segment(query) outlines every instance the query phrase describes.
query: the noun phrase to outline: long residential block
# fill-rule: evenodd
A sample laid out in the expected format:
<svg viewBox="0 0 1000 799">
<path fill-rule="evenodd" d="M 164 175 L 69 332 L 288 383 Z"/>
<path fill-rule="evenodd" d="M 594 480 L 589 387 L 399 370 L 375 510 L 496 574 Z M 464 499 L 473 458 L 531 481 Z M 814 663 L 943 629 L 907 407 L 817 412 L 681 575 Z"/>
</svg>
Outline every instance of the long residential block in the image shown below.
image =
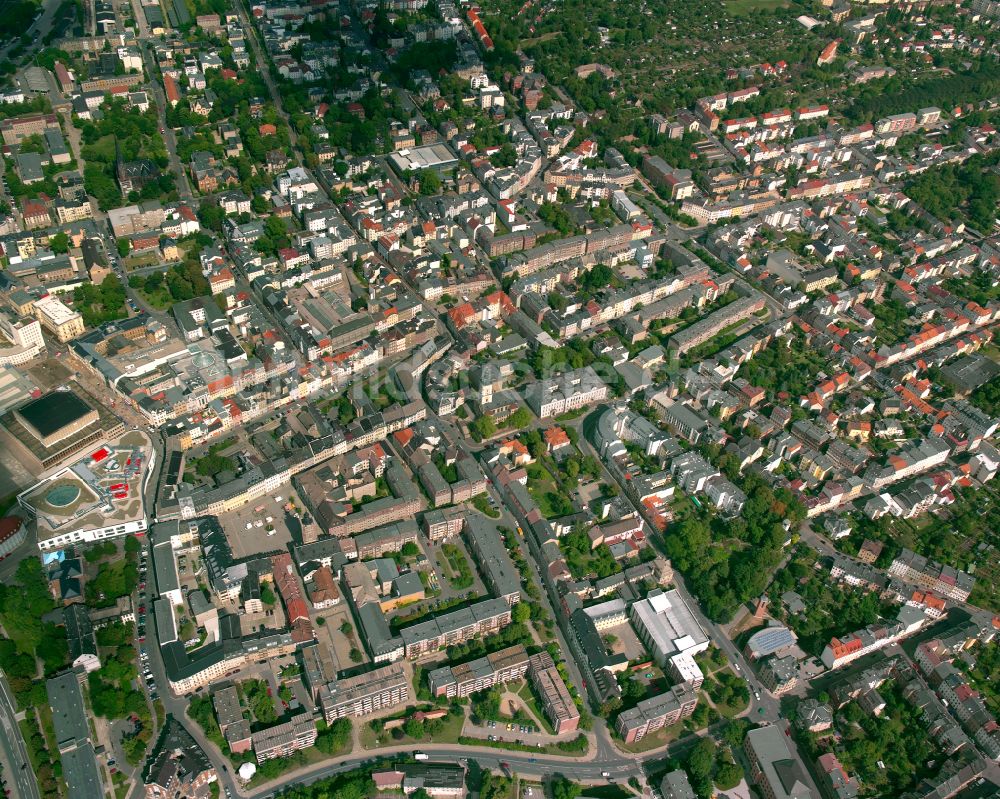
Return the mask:
<svg viewBox="0 0 1000 799">
<path fill-rule="evenodd" d="M 445 666 L 432 671 L 427 675 L 431 692 L 434 696 L 461 697 L 505 683 L 520 679 L 524 676 L 528 669 L 529 657 L 524 645 L 515 645 L 472 661 L 454 666 Z"/>
<path fill-rule="evenodd" d="M 319 689 L 319 701 L 325 720 L 328 724 L 339 718 L 350 716 L 360 717 L 403 704 L 409 700 L 409 681 L 402 666 L 398 664 L 392 664 L 387 666 L 349 678 L 331 681 Z"/>
<path fill-rule="evenodd" d="M 503 599 L 492 598 L 476 603 L 468 607 L 446 613 L 436 618 L 415 624 L 400 631 L 405 657 L 413 659 L 451 645 L 462 643 L 475 637 L 495 633 L 511 622 L 511 606 Z"/>
<path fill-rule="evenodd" d="M 252 734 L 252 745 L 258 763 L 281 757 L 286 757 L 294 752 L 310 747 L 315 743 L 318 734 L 315 721 L 310 715 L 303 715 L 292 720 Z"/>
<path fill-rule="evenodd" d="M 697 705 L 697 691 L 693 683 L 685 682 L 674 686 L 668 692 L 640 701 L 634 708 L 621 712 L 616 721 L 616 729 L 626 743 L 634 743 L 651 733 L 689 717 L 694 711 Z"/>
<path fill-rule="evenodd" d="M 531 683 L 541 698 L 544 711 L 552 724 L 556 734 L 577 731 L 581 716 L 569 692 L 550 655 L 546 651 L 532 656 L 529 666 Z"/>
</svg>

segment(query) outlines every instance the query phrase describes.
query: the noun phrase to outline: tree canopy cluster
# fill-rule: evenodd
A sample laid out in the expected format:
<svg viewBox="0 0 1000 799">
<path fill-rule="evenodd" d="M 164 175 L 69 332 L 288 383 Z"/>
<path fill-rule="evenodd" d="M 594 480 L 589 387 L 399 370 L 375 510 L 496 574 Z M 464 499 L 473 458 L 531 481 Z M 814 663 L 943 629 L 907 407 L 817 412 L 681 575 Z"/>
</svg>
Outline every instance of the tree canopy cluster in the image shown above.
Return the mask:
<svg viewBox="0 0 1000 799">
<path fill-rule="evenodd" d="M 997 157 L 984 158 L 975 156 L 962 164 L 946 164 L 930 169 L 918 176 L 904 189 L 905 193 L 929 212 L 943 221 L 950 221 L 964 215 L 974 227 L 986 233 L 992 231 L 997 219 L 1000 202 L 1000 177 L 995 172 L 988 170 L 988 166 L 997 164 Z"/>
<path fill-rule="evenodd" d="M 127 317 L 125 287 L 116 275 L 108 274 L 98 286 L 93 283 L 82 283 L 74 289 L 73 299 L 75 308 L 83 316 L 84 324 L 90 327 Z"/>
<path fill-rule="evenodd" d="M 665 538 L 666 554 L 687 579 L 689 587 L 701 602 L 708 616 L 717 621 L 728 621 L 738 605 L 760 595 L 767 586 L 771 572 L 781 559 L 782 546 L 787 537 L 782 523 L 787 520 L 795 527 L 804 517 L 804 508 L 787 489 L 772 490 L 757 475 L 747 474 L 743 476 L 743 489 L 748 498 L 741 515 L 730 520 L 719 517 L 708 519 L 692 513 L 672 526 Z"/>
</svg>

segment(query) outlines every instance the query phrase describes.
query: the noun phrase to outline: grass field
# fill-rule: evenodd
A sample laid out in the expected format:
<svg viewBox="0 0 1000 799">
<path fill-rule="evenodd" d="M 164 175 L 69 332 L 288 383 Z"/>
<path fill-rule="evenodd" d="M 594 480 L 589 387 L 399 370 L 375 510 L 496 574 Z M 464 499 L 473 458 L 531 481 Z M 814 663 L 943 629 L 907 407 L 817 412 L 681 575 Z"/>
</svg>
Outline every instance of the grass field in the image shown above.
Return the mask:
<svg viewBox="0 0 1000 799">
<path fill-rule="evenodd" d="M 787 0 L 723 0 L 727 10 L 732 16 L 745 16 L 762 11 L 772 11 L 779 8 L 784 8 L 789 5 Z"/>
<path fill-rule="evenodd" d="M 683 730 L 683 723 L 676 724 L 662 728 L 651 734 L 644 737 L 638 742 L 631 744 L 620 743 L 616 744 L 624 751 L 631 753 L 640 753 L 663 746 L 679 738 L 680 734 Z"/>
<path fill-rule="evenodd" d="M 440 733 L 433 736 L 425 734 L 420 740 L 404 735 L 398 738 L 382 730 L 376 733 L 367 722 L 359 726 L 359 739 L 363 749 L 372 749 L 381 746 L 426 743 L 457 743 L 465 721 L 465 716 L 455 716 L 450 714 L 443 719 L 443 727 Z"/>
</svg>

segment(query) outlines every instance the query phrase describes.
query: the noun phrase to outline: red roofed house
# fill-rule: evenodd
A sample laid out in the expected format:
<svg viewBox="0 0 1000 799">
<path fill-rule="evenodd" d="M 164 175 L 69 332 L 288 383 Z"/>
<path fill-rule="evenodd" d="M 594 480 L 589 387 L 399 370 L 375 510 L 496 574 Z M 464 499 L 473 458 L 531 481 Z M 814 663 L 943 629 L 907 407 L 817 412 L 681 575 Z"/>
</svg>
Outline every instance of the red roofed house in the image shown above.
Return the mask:
<svg viewBox="0 0 1000 799">
<path fill-rule="evenodd" d="M 544 429 L 543 436 L 549 453 L 554 453 L 571 445 L 570 440 L 565 430 L 557 426 Z"/>
<path fill-rule="evenodd" d="M 213 295 L 220 294 L 230 289 L 235 287 L 235 276 L 228 267 L 224 267 L 220 270 L 210 275 L 208 279 L 211 287 L 211 292 Z"/>
<path fill-rule="evenodd" d="M 29 230 L 45 228 L 52 224 L 52 222 L 47 205 L 43 202 L 31 199 L 26 199 L 22 201 L 22 214 L 25 228 Z"/>
<path fill-rule="evenodd" d="M 824 48 L 817 60 L 817 65 L 822 66 L 830 64 L 835 60 L 840 40 L 835 40 Z"/>
<path fill-rule="evenodd" d="M 181 99 L 179 90 L 176 82 L 171 75 L 164 75 L 163 79 L 166 98 L 171 106 L 176 106 Z"/>
</svg>

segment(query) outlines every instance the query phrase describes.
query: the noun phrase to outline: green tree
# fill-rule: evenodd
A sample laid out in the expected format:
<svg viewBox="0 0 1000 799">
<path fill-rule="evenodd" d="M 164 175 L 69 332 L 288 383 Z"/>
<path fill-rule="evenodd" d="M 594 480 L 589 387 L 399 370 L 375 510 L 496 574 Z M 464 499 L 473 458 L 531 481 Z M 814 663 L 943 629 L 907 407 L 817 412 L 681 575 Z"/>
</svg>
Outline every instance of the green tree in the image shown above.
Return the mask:
<svg viewBox="0 0 1000 799">
<path fill-rule="evenodd" d="M 226 212 L 221 206 L 209 201 L 203 201 L 199 207 L 198 212 L 198 218 L 202 225 L 218 233 L 222 231 L 226 216 Z"/>
<path fill-rule="evenodd" d="M 553 799 L 576 799 L 582 794 L 582 786 L 571 781 L 562 775 L 555 775 L 551 784 L 552 795 Z"/>
<path fill-rule="evenodd" d="M 475 419 L 470 426 L 473 436 L 481 440 L 495 435 L 497 431 L 496 425 L 491 417 L 487 416 L 482 416 Z"/>
<path fill-rule="evenodd" d="M 517 409 L 506 421 L 505 426 L 516 429 L 520 429 L 529 425 L 532 420 L 532 415 L 527 409 L 522 407 Z"/>
<path fill-rule="evenodd" d="M 117 251 L 120 257 L 124 258 L 128 255 L 131 245 L 129 240 L 125 238 L 118 238 L 116 242 Z"/>
<path fill-rule="evenodd" d="M 411 717 L 404 722 L 403 729 L 404 734 L 409 737 L 418 740 L 422 739 L 424 735 L 424 725 L 420 720 Z"/>
<path fill-rule="evenodd" d="M 437 172 L 431 169 L 426 169 L 419 172 L 418 177 L 420 184 L 420 192 L 422 195 L 429 196 L 440 193 L 441 189 L 441 180 Z"/>
<path fill-rule="evenodd" d="M 49 238 L 48 244 L 50 249 L 57 254 L 64 254 L 68 252 L 69 246 L 69 236 L 64 232 L 59 232 Z"/>
</svg>

